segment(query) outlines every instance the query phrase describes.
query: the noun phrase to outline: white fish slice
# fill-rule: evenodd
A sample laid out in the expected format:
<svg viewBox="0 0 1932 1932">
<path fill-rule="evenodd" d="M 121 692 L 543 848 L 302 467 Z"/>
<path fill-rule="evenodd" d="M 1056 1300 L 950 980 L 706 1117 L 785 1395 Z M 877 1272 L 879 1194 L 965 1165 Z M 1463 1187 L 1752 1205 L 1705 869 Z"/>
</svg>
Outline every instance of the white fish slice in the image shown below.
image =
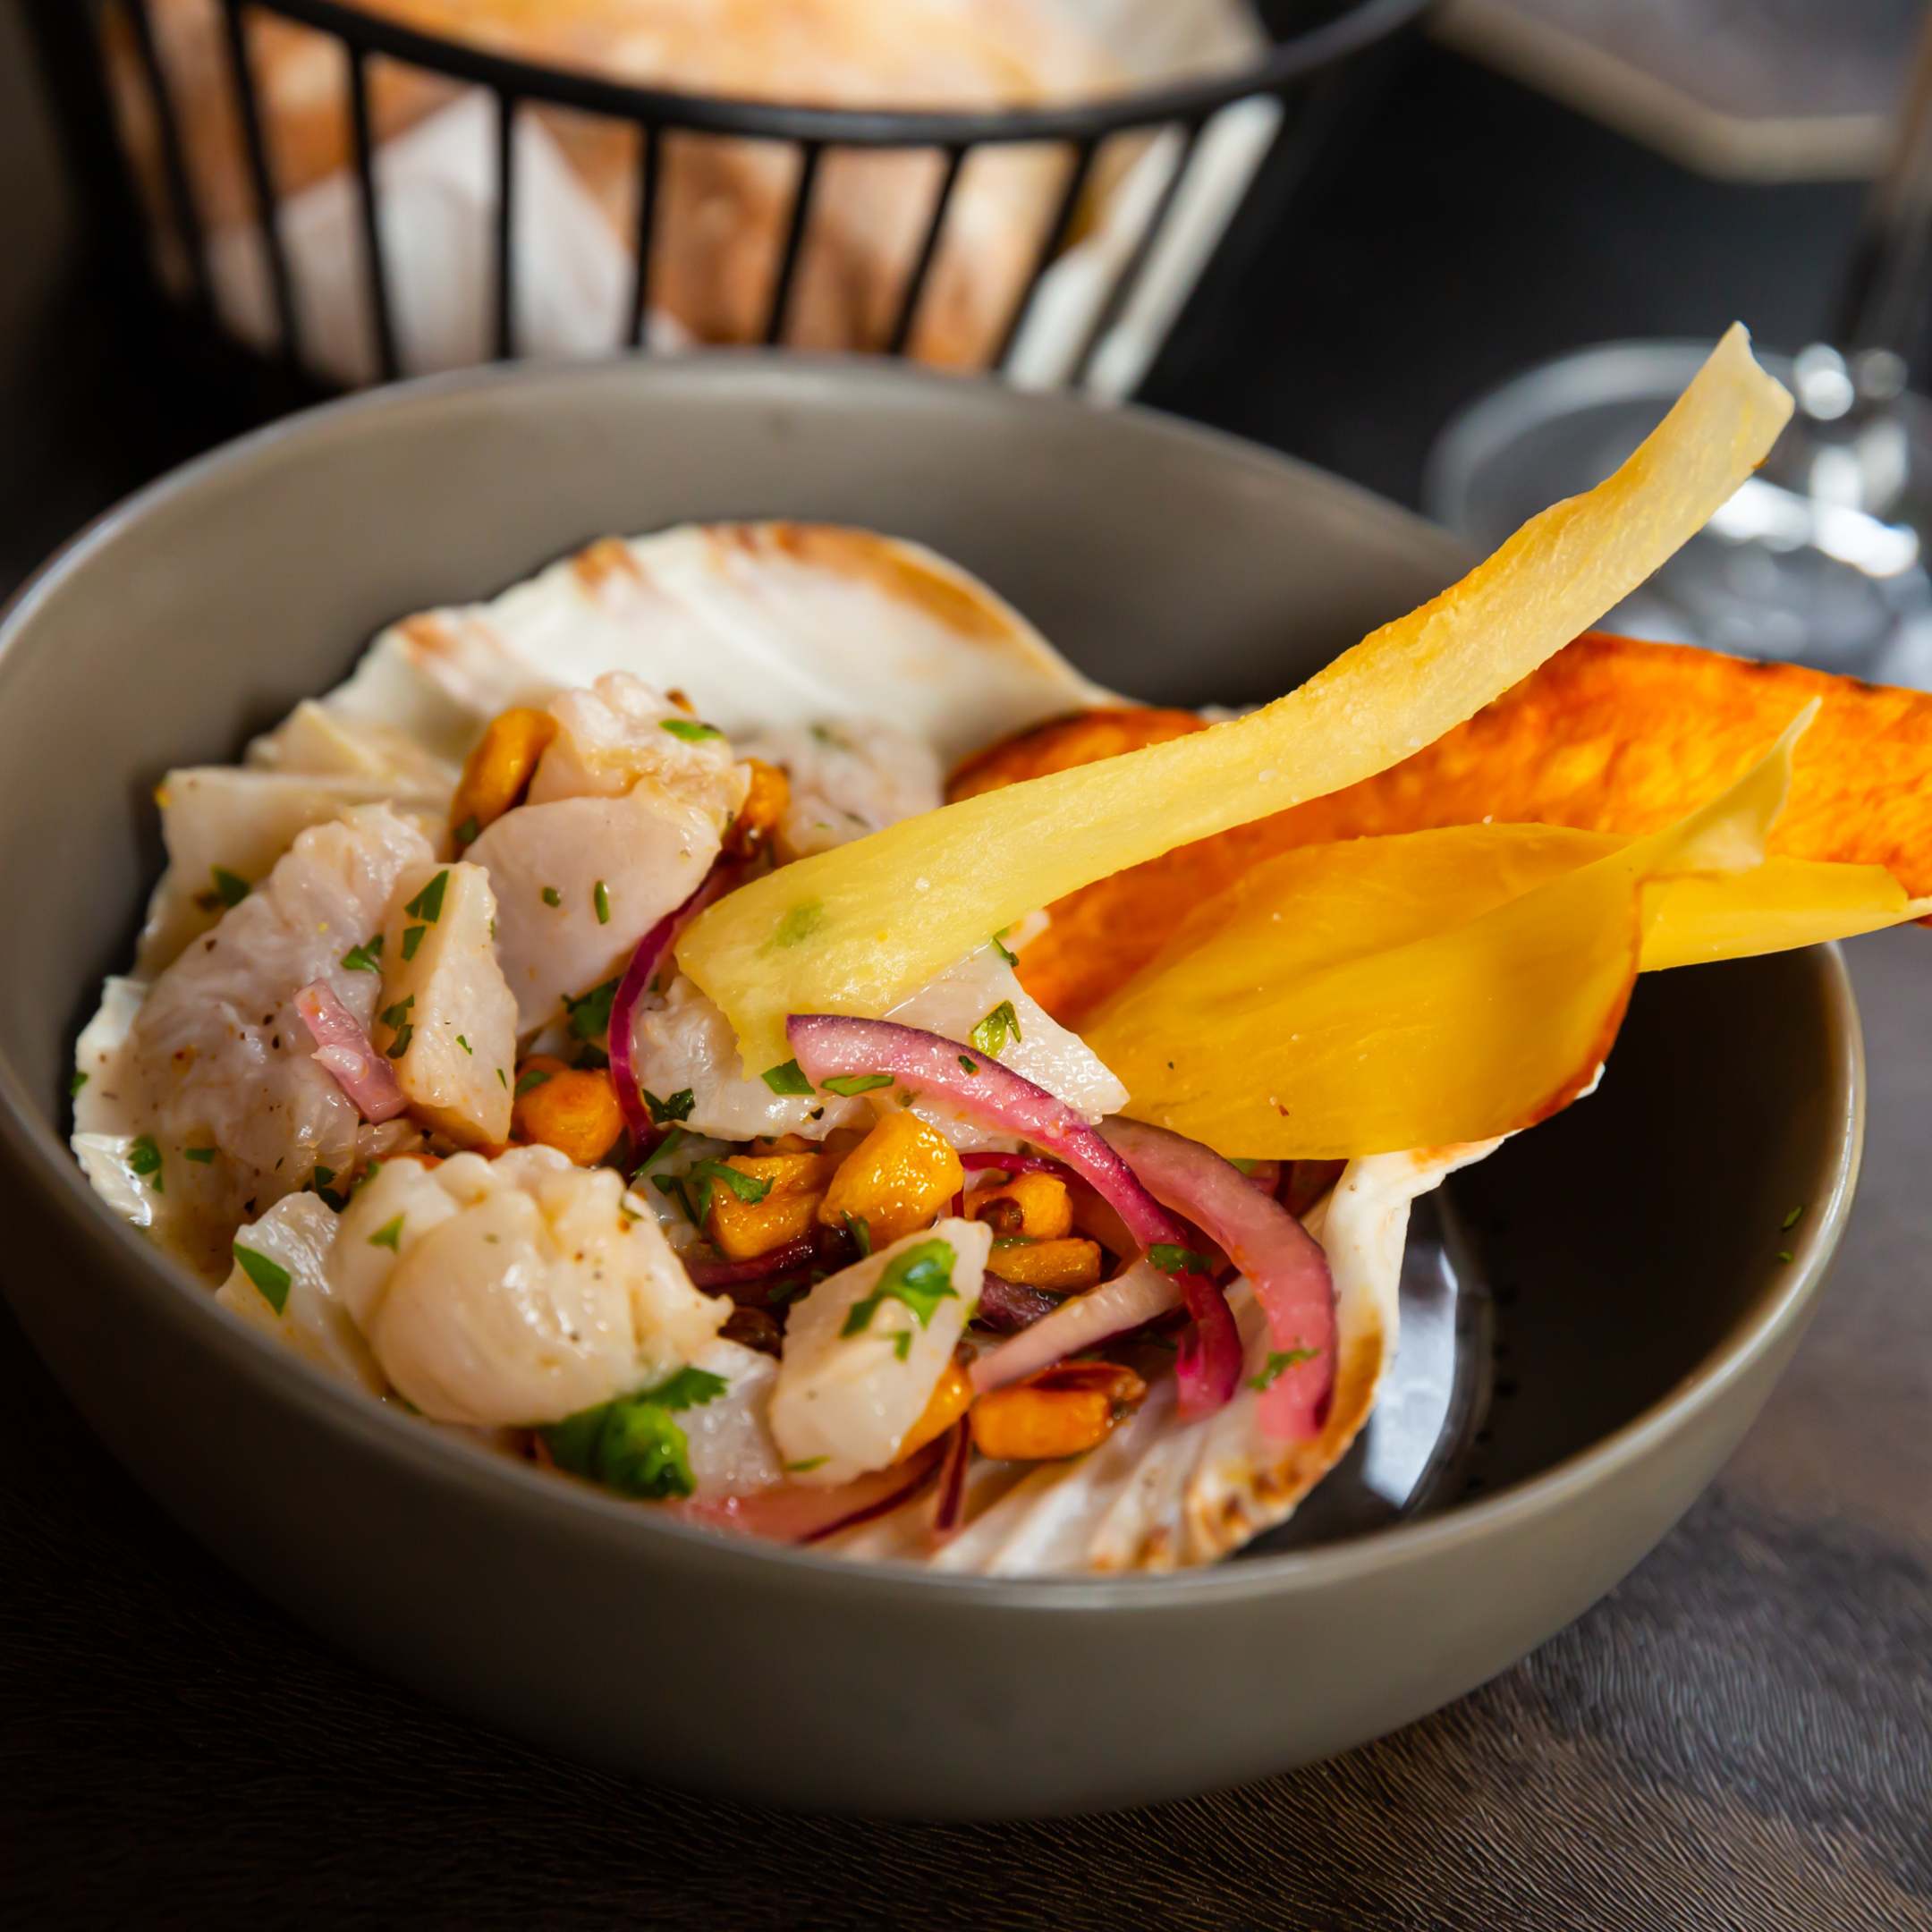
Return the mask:
<svg viewBox="0 0 1932 1932">
<path fill-rule="evenodd" d="M 975 1469 L 962 1530 L 936 1553 L 927 1547 L 929 1496 L 826 1545 L 843 1555 L 929 1563 L 932 1567 L 962 1573 L 1018 1574 L 1156 1572 L 1213 1563 L 1290 1518 L 1304 1496 L 1345 1456 L 1369 1415 L 1397 1348 L 1400 1280 L 1411 1204 L 1453 1172 L 1493 1152 L 1495 1141 L 1360 1159 L 1351 1164 L 1329 1198 L 1308 1219 L 1328 1253 L 1336 1296 L 1338 1374 L 1326 1423 L 1313 1440 L 1284 1443 L 1263 1433 L 1258 1394 L 1249 1384 L 1266 1364 L 1270 1340 L 1267 1323 L 1244 1282 L 1230 1292 L 1245 1347 L 1242 1382 L 1233 1400 L 1215 1415 L 1187 1424 L 1176 1419 L 1173 1377 L 1162 1376 L 1138 1411 L 1094 1452 L 1074 1461 L 1041 1465 L 1013 1480 L 1010 1469 L 983 1463 Z"/>
<path fill-rule="evenodd" d="M 1021 616 L 976 578 L 922 547 L 844 527 L 788 523 L 686 525 L 648 538 L 601 540 L 487 603 L 419 614 L 382 632 L 350 681 L 324 701 L 337 715 L 402 728 L 439 756 L 460 758 L 481 721 L 509 704 L 537 702 L 614 670 L 627 670 L 657 689 L 683 691 L 703 716 L 733 736 L 793 725 L 865 721 L 885 712 L 898 728 L 928 739 L 949 764 L 1007 733 L 1080 707 L 1119 700 L 1076 672 Z"/>
</svg>

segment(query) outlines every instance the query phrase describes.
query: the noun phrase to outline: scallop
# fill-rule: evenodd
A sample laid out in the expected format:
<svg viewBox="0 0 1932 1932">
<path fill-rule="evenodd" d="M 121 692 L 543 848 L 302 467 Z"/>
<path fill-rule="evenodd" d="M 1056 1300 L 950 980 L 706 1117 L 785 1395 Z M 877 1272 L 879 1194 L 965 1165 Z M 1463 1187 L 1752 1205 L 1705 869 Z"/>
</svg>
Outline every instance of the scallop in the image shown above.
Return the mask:
<svg viewBox="0 0 1932 1932">
<path fill-rule="evenodd" d="M 770 1429 L 787 1466 L 801 1481 L 831 1485 L 888 1466 L 928 1401 L 976 1304 L 991 1247 L 991 1230 L 985 1223 L 949 1217 L 899 1241 L 822 1282 L 792 1309 L 769 1413 Z"/>
<path fill-rule="evenodd" d="M 402 1093 L 418 1117 L 460 1146 L 502 1146 L 510 1139 L 518 1011 L 494 950 L 496 905 L 487 872 L 477 864 L 414 867 L 399 880 L 385 927 L 379 1044 L 388 1051 Z"/>
<path fill-rule="evenodd" d="M 431 1419 L 478 1427 L 543 1425 L 651 1385 L 695 1360 L 713 1342 L 731 1307 L 695 1290 L 657 1224 L 613 1170 L 579 1170 L 551 1148 L 516 1148 L 492 1160 L 464 1153 L 430 1168 L 405 1159 L 386 1165 L 350 1203 L 330 1261 L 330 1278 L 394 1388 Z"/>
<path fill-rule="evenodd" d="M 695 806 L 708 815 L 721 833 L 743 803 L 746 779 L 734 764 L 731 745 L 718 728 L 694 718 L 635 677 L 617 671 L 598 677 L 589 688 L 566 691 L 548 706 L 558 733 L 544 752 L 529 790 L 528 801 L 534 806 L 564 798 L 624 795 L 647 784 L 654 793 Z"/>
<path fill-rule="evenodd" d="M 124 1131 L 150 1136 L 160 1162 L 149 1191 L 199 1266 L 226 1274 L 228 1234 L 236 1224 L 309 1182 L 318 1166 L 345 1172 L 358 1160 L 363 1123 L 357 1109 L 311 1055 L 312 1042 L 294 1010 L 294 995 L 311 981 L 325 981 L 365 1029 L 374 1018 L 380 984 L 377 972 L 352 970 L 346 958 L 379 929 L 395 886 L 408 870 L 428 863 L 432 851 L 423 834 L 386 806 L 365 806 L 301 834 L 266 879 L 157 979 L 133 1022 L 114 1072 Z"/>
</svg>

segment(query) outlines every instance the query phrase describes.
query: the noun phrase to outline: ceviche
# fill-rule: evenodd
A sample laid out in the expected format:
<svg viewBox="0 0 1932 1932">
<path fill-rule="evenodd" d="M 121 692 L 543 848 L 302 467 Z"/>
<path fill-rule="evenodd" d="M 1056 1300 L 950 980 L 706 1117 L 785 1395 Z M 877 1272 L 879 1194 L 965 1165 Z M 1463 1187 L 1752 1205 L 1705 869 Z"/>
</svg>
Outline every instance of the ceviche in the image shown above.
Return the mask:
<svg viewBox="0 0 1932 1932">
<path fill-rule="evenodd" d="M 1598 490 L 1545 513 L 1469 577 L 1272 706 L 1224 721 L 1133 706 L 1088 682 L 982 583 L 915 545 L 819 525 L 716 525 L 598 543 L 487 604 L 411 616 L 380 635 L 348 680 L 250 744 L 240 766 L 171 771 L 157 792 L 168 857 L 128 976 L 112 979 L 76 1050 L 73 1148 L 105 1201 L 205 1278 L 230 1313 L 370 1396 L 521 1459 L 721 1530 L 972 1571 L 1039 1572 L 1160 1569 L 1213 1561 L 1287 1517 L 1362 1429 L 1398 1343 L 1398 1280 L 1411 1200 L 1598 1079 L 1638 971 L 1808 943 L 1919 917 L 1928 700 L 1800 672 L 1580 634 L 1699 528 L 1766 453 L 1790 406 L 1733 330 L 1652 439 Z"/>
</svg>

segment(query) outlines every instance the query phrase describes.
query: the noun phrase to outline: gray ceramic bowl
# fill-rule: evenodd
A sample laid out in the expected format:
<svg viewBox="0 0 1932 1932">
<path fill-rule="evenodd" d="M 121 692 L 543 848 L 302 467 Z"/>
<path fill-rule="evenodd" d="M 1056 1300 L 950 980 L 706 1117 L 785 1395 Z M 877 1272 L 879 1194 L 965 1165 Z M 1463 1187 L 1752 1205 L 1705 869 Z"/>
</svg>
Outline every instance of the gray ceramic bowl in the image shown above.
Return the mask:
<svg viewBox="0 0 1932 1932">
<path fill-rule="evenodd" d="M 1602 1092 L 1474 1172 L 1451 1209 L 1465 1289 L 1496 1326 L 1452 1500 L 1411 1523 L 1172 1579 L 1018 1583 L 870 1570 L 666 1525 L 640 1508 L 488 1458 L 357 1398 L 256 1339 L 96 1205 L 66 1154 L 64 1089 L 72 1035 L 100 975 L 126 956 L 133 911 L 157 865 L 148 788 L 166 764 L 233 756 L 245 733 L 340 675 L 369 632 L 402 610 L 490 592 L 591 536 L 692 518 L 767 514 L 861 521 L 928 540 L 986 575 L 1094 673 L 1152 698 L 1248 698 L 1284 689 L 1368 627 L 1439 588 L 1460 561 L 1447 539 L 1391 508 L 1294 464 L 1158 419 L 883 369 L 719 358 L 687 367 L 613 365 L 436 382 L 325 410 L 229 449 L 150 489 L 69 549 L 16 604 L 0 648 L 0 1103 L 9 1297 L 62 1384 L 131 1472 L 186 1526 L 309 1625 L 427 1693 L 533 1738 L 657 1778 L 793 1805 L 931 1816 L 1034 1814 L 1156 1800 L 1291 1767 L 1400 1725 L 1502 1669 L 1608 1589 L 1676 1520 L 1731 1450 L 1794 1346 L 1849 1205 L 1862 1109 L 1859 1030 L 1839 962 L 1820 952 L 1648 981 Z"/>
</svg>

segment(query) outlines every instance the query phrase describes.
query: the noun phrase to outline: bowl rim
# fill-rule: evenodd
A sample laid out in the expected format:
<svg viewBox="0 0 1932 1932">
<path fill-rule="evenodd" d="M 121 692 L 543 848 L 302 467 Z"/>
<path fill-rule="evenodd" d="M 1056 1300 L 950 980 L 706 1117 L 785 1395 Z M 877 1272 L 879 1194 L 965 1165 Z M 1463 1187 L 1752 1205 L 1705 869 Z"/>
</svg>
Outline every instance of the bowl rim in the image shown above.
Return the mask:
<svg viewBox="0 0 1932 1932">
<path fill-rule="evenodd" d="M 1537 1522 L 1638 1464 L 1701 1417 L 1807 1318 L 1848 1219 L 1861 1159 L 1866 1109 L 1865 1053 L 1858 1011 L 1840 948 L 1807 948 L 1806 964 L 1820 981 L 1830 1072 L 1828 1189 L 1790 1236 L 1792 1256 L 1715 1347 L 1673 1388 L 1614 1430 L 1530 1478 L 1480 1500 L 1331 1544 L 1156 1575 L 1019 1577 L 962 1575 L 899 1563 L 863 1563 L 682 1522 L 585 1483 L 569 1482 L 405 1416 L 281 1347 L 215 1301 L 204 1283 L 110 1212 L 82 1174 L 55 1117 L 45 1114 L 11 1057 L 0 1052 L 0 1147 L 19 1176 L 164 1319 L 300 1409 L 326 1432 L 352 1435 L 372 1453 L 401 1457 L 423 1481 L 454 1483 L 480 1505 L 539 1511 L 552 1528 L 572 1523 L 598 1540 L 667 1538 L 665 1555 L 811 1586 L 919 1601 L 939 1590 L 1012 1612 L 1165 1611 L 1184 1602 L 1233 1602 L 1319 1590 Z M 750 351 L 721 351 L 686 360 L 608 357 L 445 372 L 322 403 L 225 443 L 174 469 L 103 512 L 54 553 L 0 607 L 0 696 L 21 660 L 39 609 L 131 527 L 197 491 L 312 438 L 371 421 L 402 420 L 422 405 L 555 382 L 667 382 L 679 389 L 722 383 L 741 402 L 748 381 L 791 400 L 819 401 L 825 392 L 912 392 L 1021 419 L 1105 417 L 1135 433 L 1273 477 L 1298 470 L 1419 541 L 1438 537 L 1447 563 L 1465 555 L 1461 546 L 1386 499 L 1263 445 L 1136 404 L 1101 404 L 1081 395 L 1029 395 L 993 378 L 940 375 L 902 365 Z"/>
</svg>

